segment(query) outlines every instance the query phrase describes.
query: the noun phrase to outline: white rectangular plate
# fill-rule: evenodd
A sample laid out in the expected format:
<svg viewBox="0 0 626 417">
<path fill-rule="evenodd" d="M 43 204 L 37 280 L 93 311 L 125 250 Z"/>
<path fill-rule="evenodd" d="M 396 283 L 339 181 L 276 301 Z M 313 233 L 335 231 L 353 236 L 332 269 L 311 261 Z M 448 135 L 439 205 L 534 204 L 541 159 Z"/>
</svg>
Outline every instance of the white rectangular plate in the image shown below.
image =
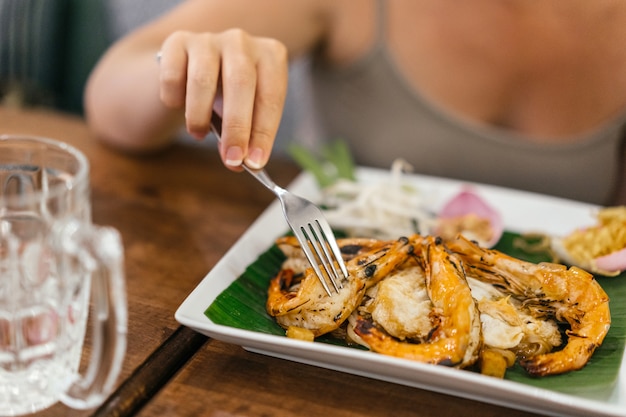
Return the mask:
<svg viewBox="0 0 626 417">
<path fill-rule="evenodd" d="M 622 360 L 618 381 L 611 392 L 570 395 L 534 387 L 513 381 L 496 379 L 467 371 L 422 364 L 365 351 L 320 343 L 310 343 L 282 337 L 215 324 L 203 314 L 206 309 L 220 293 L 242 274 L 247 266 L 253 262 L 274 243 L 275 239 L 286 232 L 286 224 L 279 205 L 276 201 L 262 214 L 208 274 L 180 306 L 175 316 L 180 323 L 213 338 L 242 346 L 251 351 L 313 365 L 499 405 L 554 416 L 595 416 L 626 417 L 626 361 Z M 577 227 L 595 223 L 593 212 L 596 206 L 546 196 L 472 183 L 478 193 L 502 214 L 506 230 L 523 233 L 537 231 L 562 236 Z M 457 192 L 464 183 L 451 180 L 415 175 L 409 175 L 416 186 L 433 198 L 434 210 Z M 319 191 L 312 177 L 304 172 L 290 185 L 290 190 L 313 201 L 319 200 Z M 360 168 L 357 175 L 359 180 L 366 183 L 383 179 L 389 171 Z"/>
</svg>

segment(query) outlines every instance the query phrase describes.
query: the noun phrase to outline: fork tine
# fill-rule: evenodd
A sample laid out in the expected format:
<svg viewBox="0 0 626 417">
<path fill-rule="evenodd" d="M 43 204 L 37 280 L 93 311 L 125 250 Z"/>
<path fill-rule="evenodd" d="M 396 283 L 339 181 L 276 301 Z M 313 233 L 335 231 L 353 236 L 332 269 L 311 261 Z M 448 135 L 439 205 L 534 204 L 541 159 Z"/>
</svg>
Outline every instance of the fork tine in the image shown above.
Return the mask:
<svg viewBox="0 0 626 417">
<path fill-rule="evenodd" d="M 318 263 L 322 265 L 323 269 L 326 273 L 325 277 L 332 283 L 336 291 L 338 291 L 335 274 L 334 268 L 330 266 L 332 261 L 329 258 L 327 249 L 319 239 L 316 232 L 311 223 L 306 225 L 305 232 L 309 239 L 309 243 L 312 248 L 318 259 Z"/>
<path fill-rule="evenodd" d="M 319 267 L 319 263 L 309 243 L 308 237 L 306 236 L 302 227 L 293 227 L 292 229 L 295 235 L 298 240 L 303 251 L 307 259 L 313 268 L 320 282 L 326 291 L 327 295 L 331 296 L 332 294 L 331 290 L 320 268 Z"/>
<path fill-rule="evenodd" d="M 344 278 L 348 278 L 348 272 L 344 261 L 333 232 L 329 224 L 325 221 L 321 221 L 317 220 L 318 225 L 320 228 L 324 237 L 324 241 L 328 244 L 340 268 Z M 341 289 L 341 278 L 339 278 L 339 286 Z"/>
<path fill-rule="evenodd" d="M 311 240 L 315 250 L 321 260 L 322 265 L 326 271 L 328 276 L 336 291 L 338 292 L 341 287 L 341 278 L 340 273 L 337 269 L 335 264 L 341 264 L 342 258 L 334 259 L 335 254 L 331 255 L 328 248 L 330 243 L 328 238 L 324 232 L 322 225 L 318 219 L 315 219 L 314 223 L 309 223 L 308 226 L 314 239 Z"/>
</svg>

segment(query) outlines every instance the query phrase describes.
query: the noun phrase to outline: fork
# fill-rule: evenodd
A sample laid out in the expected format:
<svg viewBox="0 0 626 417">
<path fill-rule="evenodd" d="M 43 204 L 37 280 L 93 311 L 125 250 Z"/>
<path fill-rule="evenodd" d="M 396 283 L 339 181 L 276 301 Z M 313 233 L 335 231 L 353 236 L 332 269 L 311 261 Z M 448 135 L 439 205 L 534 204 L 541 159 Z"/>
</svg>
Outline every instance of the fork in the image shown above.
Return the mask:
<svg viewBox="0 0 626 417">
<path fill-rule="evenodd" d="M 270 177 L 264 169 L 256 170 L 242 164 L 243 168 L 267 188 L 274 193 L 280 202 L 285 219 L 292 230 L 320 282 L 328 295 L 333 296 L 328 280 L 331 284 L 336 293 L 342 287 L 341 283 L 342 277 L 347 278 L 348 273 L 335 237 L 331 228 L 324 216 L 320 208 L 310 201 L 295 194 L 277 185 Z M 221 140 L 222 124 L 222 118 L 214 111 L 211 117 L 211 129 L 219 141 Z"/>
</svg>

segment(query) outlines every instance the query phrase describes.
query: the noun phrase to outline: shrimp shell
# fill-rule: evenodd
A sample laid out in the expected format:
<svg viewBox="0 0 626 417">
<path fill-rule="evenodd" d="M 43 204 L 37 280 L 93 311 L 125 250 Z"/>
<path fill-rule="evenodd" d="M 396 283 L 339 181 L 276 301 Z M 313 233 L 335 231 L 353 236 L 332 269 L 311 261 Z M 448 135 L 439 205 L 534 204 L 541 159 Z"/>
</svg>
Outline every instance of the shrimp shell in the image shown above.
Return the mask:
<svg viewBox="0 0 626 417">
<path fill-rule="evenodd" d="M 293 276 L 293 271 L 283 269 L 276 277 L 271 280 L 266 305 L 266 309 L 270 315 L 274 316 L 279 324 L 285 328 L 292 326 L 301 327 L 311 330 L 315 337 L 336 330 L 360 303 L 367 289 L 383 278 L 389 273 L 407 260 L 415 249 L 408 238 L 403 237 L 395 241 L 388 241 L 381 244 L 373 245 L 369 251 L 357 251 L 359 254 L 351 258 L 346 264 L 349 276 L 342 281 L 342 286 L 336 294 L 329 296 L 323 288 L 316 276 L 312 268 L 308 268 L 298 288 L 290 289 Z M 340 242 L 340 246 L 346 247 L 346 242 Z"/>
<path fill-rule="evenodd" d="M 520 363 L 532 376 L 542 376 L 562 373 L 580 369 L 585 366 L 597 347 L 601 345 L 609 329 L 611 321 L 608 296 L 593 276 L 580 268 L 548 263 L 535 264 L 514 258 L 496 250 L 485 249 L 459 235 L 455 240 L 447 242 L 448 247 L 464 261 L 469 276 L 494 285 L 522 301 L 524 305 L 538 317 L 552 317 L 559 321 L 569 323 L 570 328 L 567 332 L 567 343 L 562 350 L 538 355 L 524 359 Z"/>
<path fill-rule="evenodd" d="M 480 316 L 467 282 L 462 264 L 454 255 L 447 252 L 440 239 L 424 238 L 422 259 L 428 293 L 434 307 L 432 314 L 436 316 L 432 321 L 437 324 L 430 335 L 429 340 L 423 343 L 412 343 L 394 338 L 378 327 L 371 321 L 361 316 L 357 318 L 354 331 L 373 351 L 389 355 L 428 363 L 459 367 L 465 367 L 472 364 L 477 360 L 481 345 L 481 329 Z"/>
</svg>

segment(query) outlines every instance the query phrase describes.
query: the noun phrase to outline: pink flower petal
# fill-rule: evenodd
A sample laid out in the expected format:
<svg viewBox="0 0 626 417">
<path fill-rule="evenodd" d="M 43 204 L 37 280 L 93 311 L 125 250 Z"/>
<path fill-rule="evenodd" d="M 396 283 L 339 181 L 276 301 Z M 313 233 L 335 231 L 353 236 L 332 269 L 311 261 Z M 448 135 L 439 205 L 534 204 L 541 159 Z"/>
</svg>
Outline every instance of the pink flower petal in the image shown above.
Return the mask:
<svg viewBox="0 0 626 417">
<path fill-rule="evenodd" d="M 502 218 L 499 212 L 493 208 L 469 186 L 463 188 L 460 192 L 445 204 L 438 214 L 440 218 L 452 218 L 461 217 L 469 214 L 473 214 L 481 218 L 489 220 L 492 229 L 493 235 L 489 242 L 485 242 L 486 246 L 490 247 L 496 244 L 502 235 L 504 227 Z"/>
</svg>

